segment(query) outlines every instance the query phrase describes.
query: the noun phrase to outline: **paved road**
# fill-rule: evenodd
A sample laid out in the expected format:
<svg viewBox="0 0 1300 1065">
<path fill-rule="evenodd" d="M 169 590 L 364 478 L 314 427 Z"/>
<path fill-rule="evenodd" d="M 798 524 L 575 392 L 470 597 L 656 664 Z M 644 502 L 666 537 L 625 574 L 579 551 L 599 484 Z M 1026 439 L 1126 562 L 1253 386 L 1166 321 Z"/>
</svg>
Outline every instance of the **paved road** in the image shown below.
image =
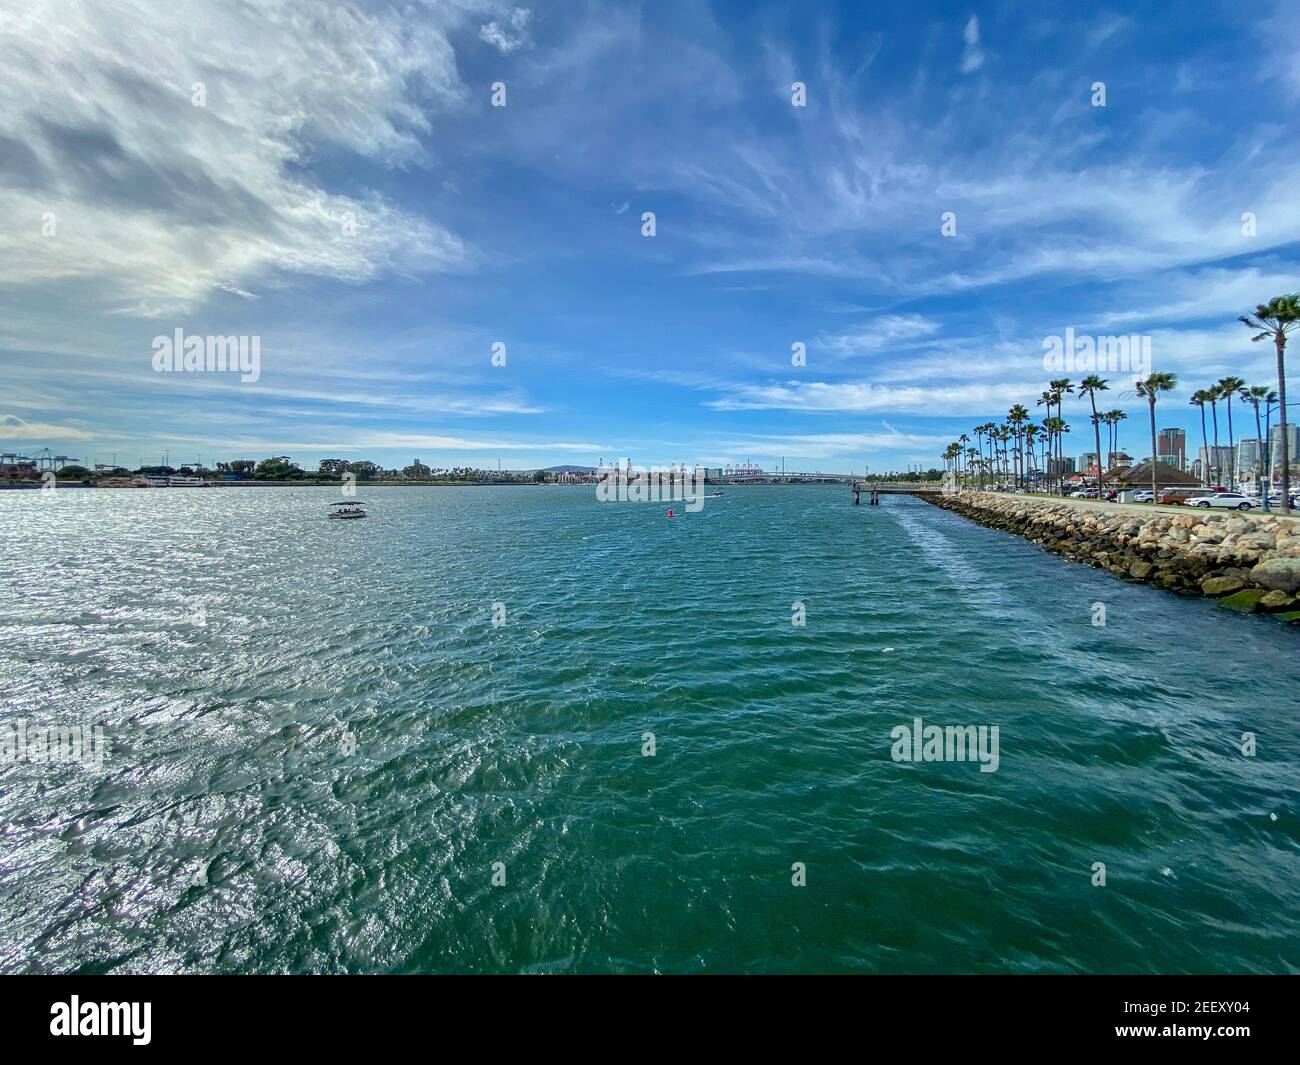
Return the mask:
<svg viewBox="0 0 1300 1065">
<path fill-rule="evenodd" d="M 1137 515 L 1149 515 L 1153 510 L 1166 513 L 1184 515 L 1190 512 L 1202 515 L 1215 513 L 1225 515 L 1250 516 L 1257 517 L 1264 516 L 1262 511 L 1258 509 L 1242 512 L 1216 508 L 1203 509 L 1176 505 L 1125 504 L 1084 499 L 1065 498 L 1035 494 L 1024 494 L 1022 498 L 1065 503 L 1083 510 L 1091 510 L 1109 513 L 1131 513 Z M 1291 517 L 1286 518 L 1274 509 L 1268 516 L 1295 523 L 1300 523 L 1300 516 L 1293 511 Z M 1018 497 L 1019 493 L 981 493 L 999 499 Z"/>
</svg>

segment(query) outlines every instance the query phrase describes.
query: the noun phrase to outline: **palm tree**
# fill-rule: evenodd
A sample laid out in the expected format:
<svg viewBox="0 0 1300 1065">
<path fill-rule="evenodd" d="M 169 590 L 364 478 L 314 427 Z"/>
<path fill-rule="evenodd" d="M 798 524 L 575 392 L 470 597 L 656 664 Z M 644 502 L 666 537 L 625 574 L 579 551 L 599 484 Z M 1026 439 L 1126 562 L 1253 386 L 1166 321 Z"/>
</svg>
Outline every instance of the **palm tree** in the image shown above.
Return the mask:
<svg viewBox="0 0 1300 1065">
<path fill-rule="evenodd" d="M 1210 398 L 1205 390 L 1197 390 L 1190 396 L 1189 404 L 1199 406 L 1202 424 L 1203 445 L 1202 449 L 1206 456 L 1206 460 L 1203 464 L 1202 475 L 1207 488 L 1210 484 L 1208 455 L 1209 457 L 1208 441 L 1204 407 Z"/>
<path fill-rule="evenodd" d="M 1047 417 L 1040 424 L 1043 443 L 1043 464 L 1046 493 L 1050 495 L 1052 490 L 1052 483 L 1051 479 L 1052 473 L 1051 462 L 1047 457 L 1052 451 L 1054 437 L 1051 427 L 1051 418 Z"/>
<path fill-rule="evenodd" d="M 1239 321 L 1251 328 L 1261 331 L 1252 340 L 1272 339 L 1275 344 L 1278 382 L 1282 486 L 1282 513 L 1289 513 L 1290 502 L 1289 449 L 1286 415 L 1285 350 L 1288 333 L 1300 324 L 1300 292 L 1273 298 L 1268 304 L 1258 305 L 1253 316 L 1240 316 Z"/>
<path fill-rule="evenodd" d="M 1259 464 L 1256 474 L 1257 487 L 1261 487 L 1265 507 L 1267 507 L 1267 487 L 1263 485 L 1264 475 L 1267 466 L 1265 458 L 1267 444 L 1264 439 L 1260 413 L 1260 403 L 1268 404 L 1271 393 L 1269 386 L 1253 386 L 1248 388 L 1243 386 L 1238 393 L 1239 399 L 1253 408 L 1257 427 L 1257 437 L 1260 449 Z"/>
<path fill-rule="evenodd" d="M 981 431 L 983 439 L 987 439 L 989 446 L 989 458 L 985 461 L 982 453 L 981 455 L 983 471 L 991 475 L 992 469 L 993 438 L 993 434 L 995 427 L 992 422 L 986 422 L 978 429 Z M 983 451 L 983 443 L 981 440 L 981 452 Z"/>
<path fill-rule="evenodd" d="M 1222 394 L 1217 385 L 1212 385 L 1204 391 L 1211 408 L 1214 442 L 1213 460 L 1211 466 L 1214 472 L 1213 483 L 1217 484 L 1219 480 L 1218 474 L 1219 468 L 1219 444 L 1217 420 L 1217 401 L 1222 398 Z"/>
<path fill-rule="evenodd" d="M 1110 435 L 1108 443 L 1108 453 L 1112 455 L 1118 450 L 1118 423 L 1127 418 L 1126 412 L 1120 409 L 1111 409 L 1103 417 L 1110 430 Z M 1108 467 L 1111 462 L 1108 458 Z"/>
<path fill-rule="evenodd" d="M 1038 425 L 1031 421 L 1023 428 L 1023 437 L 1028 449 L 1028 454 L 1033 466 L 1035 474 L 1037 473 L 1037 463 L 1035 449 L 1034 445 L 1038 434 L 1040 430 Z"/>
<path fill-rule="evenodd" d="M 1057 451 L 1063 450 L 1062 436 L 1070 432 L 1070 428 L 1062 417 L 1050 417 L 1044 424 L 1048 431 L 1049 436 L 1056 440 Z M 1057 488 L 1065 493 L 1065 472 L 1062 468 L 1061 458 L 1057 458 Z"/>
<path fill-rule="evenodd" d="M 1235 376 L 1226 376 L 1215 385 L 1226 401 L 1227 407 L 1230 459 L 1229 464 L 1229 490 L 1236 490 L 1236 475 L 1233 427 L 1231 409 L 1231 399 L 1247 384 L 1244 380 Z"/>
<path fill-rule="evenodd" d="M 1171 373 L 1153 373 L 1143 380 L 1136 382 L 1137 395 L 1147 398 L 1149 405 L 1152 452 L 1150 468 L 1151 476 L 1152 504 L 1154 505 L 1157 499 L 1157 471 L 1155 405 L 1160 392 L 1172 390 L 1176 385 L 1176 376 Z"/>
<path fill-rule="evenodd" d="M 1024 456 L 1022 438 L 1022 427 L 1029 419 L 1029 412 L 1022 404 L 1016 404 L 1008 411 L 1008 421 L 1011 427 L 1014 445 L 1018 461 L 1018 484 L 1023 488 L 1024 472 Z"/>
<path fill-rule="evenodd" d="M 1088 395 L 1092 408 L 1092 419 L 1094 427 L 1097 453 L 1098 474 L 1097 478 L 1098 490 L 1098 499 L 1102 498 L 1103 471 L 1101 464 L 1100 425 L 1096 404 L 1096 394 L 1108 389 L 1107 381 L 1094 374 L 1083 379 L 1079 386 L 1079 395 Z"/>
<path fill-rule="evenodd" d="M 964 433 L 958 437 L 958 443 L 962 445 L 962 452 L 961 457 L 965 458 L 965 453 L 966 449 L 964 445 L 968 445 L 970 441 L 970 437 Z"/>
<path fill-rule="evenodd" d="M 1062 401 L 1065 394 L 1074 394 L 1074 386 L 1068 378 L 1054 379 L 1049 382 L 1049 388 L 1055 397 L 1058 418 L 1063 416 Z M 1058 433 L 1057 438 L 1057 445 L 1058 449 L 1057 458 L 1063 461 L 1063 437 Z M 1061 484 L 1063 485 L 1063 478 Z"/>
</svg>

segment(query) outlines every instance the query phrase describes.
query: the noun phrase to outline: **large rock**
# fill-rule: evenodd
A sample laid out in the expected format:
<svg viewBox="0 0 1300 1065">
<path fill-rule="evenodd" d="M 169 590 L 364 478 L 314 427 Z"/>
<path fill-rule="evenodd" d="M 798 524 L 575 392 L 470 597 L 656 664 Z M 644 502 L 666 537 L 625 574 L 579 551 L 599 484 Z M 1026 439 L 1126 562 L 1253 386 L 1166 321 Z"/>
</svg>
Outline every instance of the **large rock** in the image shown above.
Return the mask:
<svg viewBox="0 0 1300 1065">
<path fill-rule="evenodd" d="M 1210 576 L 1201 581 L 1200 586 L 1202 593 L 1208 597 L 1220 597 L 1229 595 L 1240 590 L 1245 587 L 1245 582 L 1235 577 L 1217 576 Z"/>
<path fill-rule="evenodd" d="M 1295 597 L 1279 590 L 1270 590 L 1259 600 L 1258 609 L 1264 612 L 1271 613 L 1287 612 L 1294 611 L 1300 603 Z"/>
<path fill-rule="evenodd" d="M 1244 589 L 1218 600 L 1218 605 L 1239 611 L 1249 613 L 1255 611 L 1266 592 L 1259 589 Z"/>
<path fill-rule="evenodd" d="M 1250 572 L 1250 581 L 1267 589 L 1274 589 L 1290 594 L 1300 591 L 1300 558 L 1277 557 L 1258 563 Z"/>
</svg>

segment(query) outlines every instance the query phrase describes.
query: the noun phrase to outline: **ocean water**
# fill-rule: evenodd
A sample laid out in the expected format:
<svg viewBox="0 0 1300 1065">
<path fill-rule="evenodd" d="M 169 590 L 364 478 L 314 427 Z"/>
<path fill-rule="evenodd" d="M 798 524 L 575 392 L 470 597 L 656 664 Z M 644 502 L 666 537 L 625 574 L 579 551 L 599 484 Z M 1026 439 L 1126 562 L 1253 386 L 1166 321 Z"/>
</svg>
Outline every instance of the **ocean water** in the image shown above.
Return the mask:
<svg viewBox="0 0 1300 1065">
<path fill-rule="evenodd" d="M 906 496 L 855 508 L 846 487 L 742 487 L 672 520 L 660 504 L 598 504 L 591 488 L 368 488 L 368 521 L 326 521 L 331 488 L 1 492 L 0 726 L 101 725 L 108 754 L 101 765 L 21 760 L 0 764 L 0 970 L 8 972 L 1295 972 L 1300 969 L 1300 645 L 1295 629 L 1120 581 Z M 894 727 L 923 723 L 999 727 L 997 771 L 973 761 L 894 761 Z"/>
</svg>

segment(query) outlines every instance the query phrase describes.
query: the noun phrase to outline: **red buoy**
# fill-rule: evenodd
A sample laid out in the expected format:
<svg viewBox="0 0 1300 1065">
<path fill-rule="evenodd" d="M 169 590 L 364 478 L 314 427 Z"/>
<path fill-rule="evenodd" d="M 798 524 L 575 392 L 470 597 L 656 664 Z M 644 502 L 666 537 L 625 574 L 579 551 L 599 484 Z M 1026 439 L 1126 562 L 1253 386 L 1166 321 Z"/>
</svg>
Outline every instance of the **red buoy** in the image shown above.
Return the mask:
<svg viewBox="0 0 1300 1065">
<path fill-rule="evenodd" d="M 667 513 L 667 517 L 671 518 L 674 516 L 673 512 L 674 511 L 670 508 Z"/>
</svg>

